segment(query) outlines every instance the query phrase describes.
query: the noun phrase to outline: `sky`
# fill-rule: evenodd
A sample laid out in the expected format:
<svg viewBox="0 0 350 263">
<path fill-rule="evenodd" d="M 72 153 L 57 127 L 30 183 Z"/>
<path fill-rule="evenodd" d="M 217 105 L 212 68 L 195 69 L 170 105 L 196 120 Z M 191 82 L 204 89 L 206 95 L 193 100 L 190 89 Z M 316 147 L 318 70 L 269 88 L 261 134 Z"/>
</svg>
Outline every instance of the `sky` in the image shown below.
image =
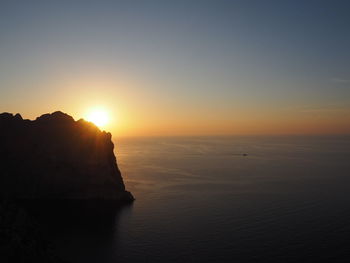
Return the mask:
<svg viewBox="0 0 350 263">
<path fill-rule="evenodd" d="M 117 136 L 225 135 L 308 134 L 350 134 L 350 1 L 297 1 L 257 1 L 249 0 L 241 1 L 217 0 L 207 1 L 127 0 L 123 1 L 89 0 L 26 1 L 2 0 L 0 4 L 0 112 L 20 113 L 25 118 L 34 119 L 42 114 L 59 110 L 68 113 L 76 119 L 85 118 L 88 111 L 95 107 L 106 108 L 112 121 L 104 128 Z"/>
</svg>

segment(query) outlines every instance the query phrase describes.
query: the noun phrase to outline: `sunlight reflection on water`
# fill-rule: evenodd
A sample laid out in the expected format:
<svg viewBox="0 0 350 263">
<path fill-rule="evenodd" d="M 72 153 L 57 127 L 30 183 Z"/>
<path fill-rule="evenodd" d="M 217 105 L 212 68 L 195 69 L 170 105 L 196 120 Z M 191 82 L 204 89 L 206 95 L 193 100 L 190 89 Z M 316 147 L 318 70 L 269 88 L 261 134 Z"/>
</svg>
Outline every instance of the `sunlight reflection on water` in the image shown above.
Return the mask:
<svg viewBox="0 0 350 263">
<path fill-rule="evenodd" d="M 349 199 L 350 184 L 347 174 L 349 170 L 350 144 L 349 137 L 195 137 L 190 138 L 125 138 L 117 140 L 116 147 L 118 162 L 128 189 L 132 191 L 137 199 L 133 207 L 132 215 L 120 226 L 121 248 L 115 253 L 126 260 L 141 261 L 141 256 L 149 260 L 172 261 L 197 261 L 266 260 L 304 259 L 310 256 L 321 246 L 326 248 L 321 255 L 325 257 L 334 257 L 347 253 L 346 244 L 350 211 L 343 203 L 343 197 Z M 338 252 L 333 251 L 336 246 Z"/>
</svg>

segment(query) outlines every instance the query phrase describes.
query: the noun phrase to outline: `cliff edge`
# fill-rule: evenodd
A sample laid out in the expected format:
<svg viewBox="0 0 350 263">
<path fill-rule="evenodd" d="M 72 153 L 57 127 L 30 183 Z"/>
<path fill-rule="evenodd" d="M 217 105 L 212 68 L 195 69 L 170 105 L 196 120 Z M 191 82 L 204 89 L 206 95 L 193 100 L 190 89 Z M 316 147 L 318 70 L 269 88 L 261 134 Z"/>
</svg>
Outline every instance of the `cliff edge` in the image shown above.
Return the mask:
<svg viewBox="0 0 350 263">
<path fill-rule="evenodd" d="M 22 199 L 45 199 L 106 200 L 112 200 L 126 202 L 134 200 L 130 192 L 126 191 L 116 160 L 113 150 L 114 146 L 111 140 L 111 134 L 100 130 L 93 124 L 83 120 L 75 121 L 71 116 L 58 111 L 51 114 L 44 114 L 33 121 L 22 119 L 21 115 L 17 114 L 4 113 L 0 114 L 0 196 Z"/>
</svg>

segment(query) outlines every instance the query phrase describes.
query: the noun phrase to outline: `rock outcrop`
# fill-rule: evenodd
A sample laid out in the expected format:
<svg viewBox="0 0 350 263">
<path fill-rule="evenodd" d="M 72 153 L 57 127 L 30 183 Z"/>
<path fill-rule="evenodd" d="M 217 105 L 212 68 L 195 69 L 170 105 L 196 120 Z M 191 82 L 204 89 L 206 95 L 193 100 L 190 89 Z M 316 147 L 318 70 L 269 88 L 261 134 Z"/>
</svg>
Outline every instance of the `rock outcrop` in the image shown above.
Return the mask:
<svg viewBox="0 0 350 263">
<path fill-rule="evenodd" d="M 82 120 L 76 121 L 70 116 L 59 111 L 51 114 L 44 114 L 33 121 L 29 120 L 23 120 L 20 114 L 1 113 L 0 119 L 0 195 L 7 197 L 22 199 L 54 199 L 102 200 L 133 201 L 131 193 L 126 190 L 113 152 L 114 146 L 111 140 L 111 134 L 100 130 L 93 124 Z"/>
</svg>

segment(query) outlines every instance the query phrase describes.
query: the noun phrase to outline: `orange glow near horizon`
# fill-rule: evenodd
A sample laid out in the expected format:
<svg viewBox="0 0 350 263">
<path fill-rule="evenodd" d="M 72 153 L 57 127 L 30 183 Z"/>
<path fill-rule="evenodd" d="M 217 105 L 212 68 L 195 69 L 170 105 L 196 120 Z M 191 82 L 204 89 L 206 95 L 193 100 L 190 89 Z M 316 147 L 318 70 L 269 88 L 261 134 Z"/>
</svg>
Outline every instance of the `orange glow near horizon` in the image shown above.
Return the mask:
<svg viewBox="0 0 350 263">
<path fill-rule="evenodd" d="M 95 101 L 91 100 L 82 100 L 74 103 L 70 103 L 62 107 L 58 105 L 52 108 L 42 109 L 36 109 L 36 111 L 30 114 L 22 114 L 26 111 L 17 111 L 25 118 L 34 119 L 42 114 L 56 111 L 58 109 L 74 117 L 75 121 L 81 118 L 92 122 L 100 128 L 112 133 L 113 137 L 136 136 L 186 136 L 235 135 L 305 135 L 350 134 L 350 110 L 346 109 L 338 112 L 323 112 L 317 115 L 313 112 L 309 113 L 295 110 L 277 111 L 258 111 L 254 109 L 246 113 L 242 116 L 234 111 L 223 113 L 219 116 L 202 113 L 191 109 L 172 111 L 166 108 L 160 110 L 145 102 L 137 101 L 133 103 L 125 103 L 123 100 L 112 102 L 107 99 L 105 100 L 100 99 L 95 105 L 104 105 L 102 106 L 91 107 Z M 134 103 L 138 105 L 136 108 Z M 114 116 L 118 116 L 117 120 Z"/>
<path fill-rule="evenodd" d="M 21 113 L 24 118 L 34 119 L 45 113 L 53 112 L 59 109 L 72 116 L 76 120 L 83 118 L 88 121 L 92 122 L 100 128 L 112 133 L 113 137 L 136 136 L 186 136 L 235 135 L 303 135 L 350 134 L 350 112 L 346 110 L 337 114 L 325 113 L 321 116 L 307 115 L 309 114 L 294 112 L 282 112 L 285 114 L 279 114 L 268 112 L 263 116 L 255 111 L 242 116 L 233 113 L 225 118 L 214 118 L 217 116 L 197 115 L 193 112 L 178 112 L 157 111 L 146 105 L 138 104 L 139 107 L 133 107 L 127 104 L 118 103 L 118 107 L 110 103 L 106 103 L 104 107 L 89 107 L 88 104 L 83 103 L 79 105 L 76 103 L 61 107 L 58 106 L 50 109 L 38 109 L 34 112 L 30 114 L 22 113 L 26 111 L 13 111 L 12 113 Z M 117 122 L 115 117 L 117 115 Z"/>
<path fill-rule="evenodd" d="M 92 122 L 100 128 L 112 133 L 113 137 L 136 136 L 186 136 L 235 135 L 293 135 L 350 134 L 350 107 L 326 107 L 321 103 L 306 107 L 305 104 L 295 105 L 294 101 L 287 99 L 283 103 L 273 103 L 267 104 L 258 100 L 250 102 L 248 106 L 238 102 L 226 104 L 225 100 L 211 103 L 207 100 L 181 100 L 181 106 L 177 100 L 158 93 L 142 91 L 144 81 L 137 80 L 129 81 L 119 78 L 112 79 L 95 78 L 91 75 L 73 79 L 66 79 L 62 78 L 61 82 L 51 84 L 50 88 L 55 91 L 51 95 L 50 99 L 45 100 L 41 103 L 37 103 L 36 97 L 24 100 L 20 96 L 16 105 L 1 105 L 4 111 L 22 114 L 23 118 L 35 119 L 42 114 L 49 113 L 59 110 L 72 116 L 76 121 L 81 118 Z"/>
</svg>

